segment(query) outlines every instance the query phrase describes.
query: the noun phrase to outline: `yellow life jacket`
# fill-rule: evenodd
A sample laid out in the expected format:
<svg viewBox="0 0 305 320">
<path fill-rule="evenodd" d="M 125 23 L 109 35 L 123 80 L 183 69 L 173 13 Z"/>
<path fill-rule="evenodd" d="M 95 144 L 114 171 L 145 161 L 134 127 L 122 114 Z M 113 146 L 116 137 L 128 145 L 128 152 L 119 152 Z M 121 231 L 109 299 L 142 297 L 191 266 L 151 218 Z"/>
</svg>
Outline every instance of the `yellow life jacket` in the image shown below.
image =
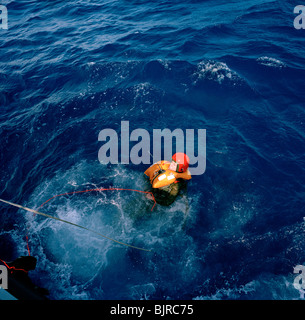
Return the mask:
<svg viewBox="0 0 305 320">
<path fill-rule="evenodd" d="M 187 171 L 186 171 L 182 173 L 176 172 L 168 169 L 170 165 L 170 162 L 166 161 L 159 161 L 148 168 L 148 169 L 143 173 L 149 177 L 151 183 L 153 188 L 161 188 L 165 186 L 169 185 L 175 182 L 179 179 L 189 180 L 191 179 L 191 175 L 188 169 Z M 165 171 L 159 173 L 160 169 L 164 170 Z"/>
</svg>

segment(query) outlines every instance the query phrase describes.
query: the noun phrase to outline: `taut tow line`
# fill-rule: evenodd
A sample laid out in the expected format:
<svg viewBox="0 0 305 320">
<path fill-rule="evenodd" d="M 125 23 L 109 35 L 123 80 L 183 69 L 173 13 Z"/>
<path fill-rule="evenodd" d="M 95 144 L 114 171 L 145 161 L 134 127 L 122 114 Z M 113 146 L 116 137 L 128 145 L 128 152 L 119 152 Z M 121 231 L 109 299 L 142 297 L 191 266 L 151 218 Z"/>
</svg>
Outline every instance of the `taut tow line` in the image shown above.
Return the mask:
<svg viewBox="0 0 305 320">
<path fill-rule="evenodd" d="M 82 226 L 71 222 L 66 220 L 61 219 L 41 212 L 33 209 L 22 206 L 18 204 L 14 203 L 1 199 L 0 200 L 2 202 L 10 205 L 27 211 L 36 214 L 55 220 L 72 225 L 82 229 L 93 233 L 99 236 L 107 239 L 119 244 L 129 247 L 139 250 L 150 252 L 152 251 L 144 248 L 134 246 L 117 240 L 111 238 L 93 230 Z"/>
</svg>

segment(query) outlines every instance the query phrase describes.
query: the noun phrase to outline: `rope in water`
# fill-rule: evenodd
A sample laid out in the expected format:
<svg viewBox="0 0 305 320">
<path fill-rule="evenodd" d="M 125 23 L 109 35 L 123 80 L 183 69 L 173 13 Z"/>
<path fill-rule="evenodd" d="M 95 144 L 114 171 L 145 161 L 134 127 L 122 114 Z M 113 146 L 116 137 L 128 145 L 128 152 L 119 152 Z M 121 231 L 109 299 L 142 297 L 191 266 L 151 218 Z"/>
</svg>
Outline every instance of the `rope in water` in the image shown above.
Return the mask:
<svg viewBox="0 0 305 320">
<path fill-rule="evenodd" d="M 154 196 L 152 192 L 146 191 L 137 190 L 133 189 L 117 188 L 95 188 L 97 189 L 92 189 L 77 191 L 69 192 L 57 195 L 54 196 L 49 199 L 39 206 L 39 208 L 40 208 L 46 204 L 46 203 L 55 198 L 61 196 L 73 194 L 90 192 L 97 191 L 130 191 L 142 193 L 149 194 L 151 195 L 153 200 L 154 200 L 154 204 L 152 208 L 151 209 L 152 212 L 156 204 L 156 201 Z"/>
<path fill-rule="evenodd" d="M 6 200 L 0 199 L 1 202 L 14 206 L 32 213 L 36 214 L 55 220 L 75 226 L 84 230 L 86 230 L 116 243 L 129 247 L 139 250 L 150 252 L 151 250 L 139 247 L 134 246 L 114 239 L 104 235 L 96 231 L 82 226 L 71 222 L 69 221 L 58 218 L 41 212 L 12 202 Z M 102 188 L 97 188 L 99 189 L 93 189 L 66 193 L 54 196 L 46 201 L 41 205 L 38 207 L 40 208 L 45 204 L 51 200 L 57 197 L 70 194 L 81 193 L 96 191 L 121 190 L 120 191 L 124 190 L 128 191 L 132 191 L 139 192 L 147 194 L 151 194 L 154 201 L 154 204 L 151 210 L 152 211 L 156 204 L 156 201 L 152 193 L 147 191 L 143 191 L 131 189 L 113 188 L 106 189 Z M 30 252 L 28 244 L 28 238 L 26 235 L 27 243 L 27 248 L 30 256 Z"/>
</svg>

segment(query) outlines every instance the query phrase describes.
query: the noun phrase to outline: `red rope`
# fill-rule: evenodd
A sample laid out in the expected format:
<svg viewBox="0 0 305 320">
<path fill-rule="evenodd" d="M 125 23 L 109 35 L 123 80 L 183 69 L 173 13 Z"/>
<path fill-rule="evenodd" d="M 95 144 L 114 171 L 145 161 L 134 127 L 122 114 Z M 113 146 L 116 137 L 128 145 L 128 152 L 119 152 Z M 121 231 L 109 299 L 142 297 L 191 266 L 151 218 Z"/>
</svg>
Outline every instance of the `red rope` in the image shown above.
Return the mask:
<svg viewBox="0 0 305 320">
<path fill-rule="evenodd" d="M 28 238 L 28 233 L 26 236 L 27 248 L 29 256 L 31 256 L 29 247 Z"/>
<path fill-rule="evenodd" d="M 153 200 L 154 200 L 154 204 L 152 208 L 151 209 L 152 212 L 156 204 L 156 201 L 154 196 L 152 192 L 146 191 L 137 190 L 133 189 L 115 188 L 95 188 L 97 189 L 93 189 L 77 191 L 69 192 L 57 195 L 54 196 L 49 199 L 40 205 L 38 208 L 40 208 L 46 204 L 46 203 L 55 198 L 61 196 L 73 194 L 90 192 L 97 191 L 130 191 L 142 193 L 149 194 L 151 195 Z M 27 248 L 29 256 L 30 256 L 30 252 L 28 240 L 28 233 L 26 236 Z M 0 259 L 4 264 L 5 262 Z M 25 271 L 26 270 L 20 269 L 21 270 Z M 13 268 L 15 267 L 10 267 Z"/>
<path fill-rule="evenodd" d="M 39 208 L 40 208 L 48 202 L 53 199 L 60 196 L 68 195 L 73 194 L 90 192 L 95 191 L 131 191 L 143 193 L 151 195 L 154 201 L 154 204 L 151 210 L 152 212 L 156 204 L 156 201 L 154 196 L 152 192 L 146 191 L 137 190 L 133 189 L 115 188 L 96 188 L 98 189 L 93 189 L 78 191 L 69 192 L 53 196 L 38 207 Z"/>
<path fill-rule="evenodd" d="M 10 272 L 12 273 L 14 271 L 22 271 L 26 273 L 28 273 L 28 271 L 24 269 L 17 268 L 13 266 L 10 267 L 6 262 L 1 259 L 0 260 L 9 270 L 14 270 Z"/>
</svg>

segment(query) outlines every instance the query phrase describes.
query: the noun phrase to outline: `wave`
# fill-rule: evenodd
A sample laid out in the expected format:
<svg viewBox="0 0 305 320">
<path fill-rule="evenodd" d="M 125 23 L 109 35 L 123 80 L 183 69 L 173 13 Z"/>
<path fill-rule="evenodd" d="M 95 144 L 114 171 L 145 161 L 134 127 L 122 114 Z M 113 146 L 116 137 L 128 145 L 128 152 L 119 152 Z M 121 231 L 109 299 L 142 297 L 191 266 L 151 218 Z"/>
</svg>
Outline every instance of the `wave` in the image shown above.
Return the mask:
<svg viewBox="0 0 305 320">
<path fill-rule="evenodd" d="M 259 57 L 257 60 L 260 64 L 265 66 L 277 68 L 281 68 L 279 69 L 286 67 L 286 64 L 277 59 L 270 57 L 265 56 L 263 57 Z"/>
</svg>

